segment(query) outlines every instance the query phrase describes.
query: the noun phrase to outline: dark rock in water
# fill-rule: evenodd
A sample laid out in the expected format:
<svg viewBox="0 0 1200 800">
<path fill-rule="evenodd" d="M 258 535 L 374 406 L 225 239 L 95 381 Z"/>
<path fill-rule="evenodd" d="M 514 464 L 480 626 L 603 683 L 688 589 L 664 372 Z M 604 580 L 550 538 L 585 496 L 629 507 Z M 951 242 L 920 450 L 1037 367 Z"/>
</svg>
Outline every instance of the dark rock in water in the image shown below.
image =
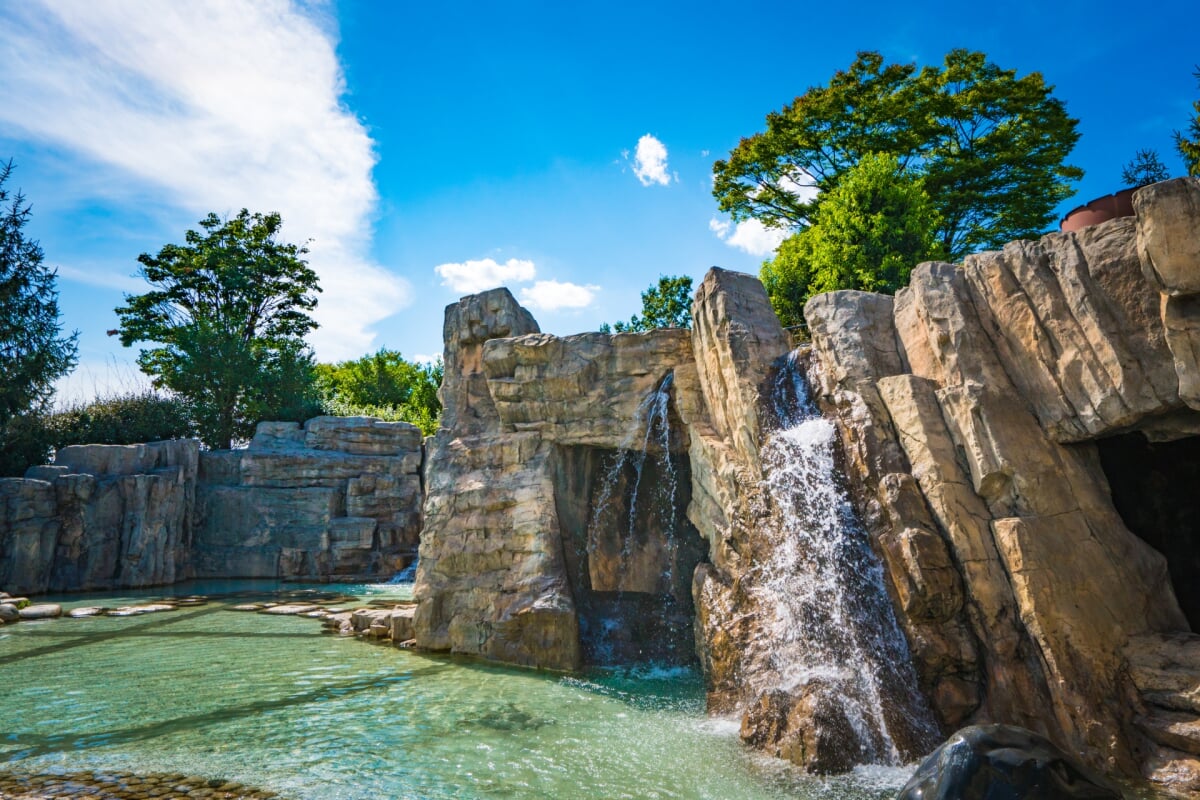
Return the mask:
<svg viewBox="0 0 1200 800">
<path fill-rule="evenodd" d="M 795 694 L 776 689 L 765 692 L 746 710 L 741 727 L 741 738 L 747 744 L 777 757 L 784 758 L 814 774 L 835 774 L 848 772 L 862 760 L 857 737 L 836 688 L 821 681 L 812 681 Z"/>
<path fill-rule="evenodd" d="M 896 800 L 1122 800 L 1121 793 L 1042 736 L 1021 727 L 1001 725 L 963 727 L 925 759 Z"/>
</svg>

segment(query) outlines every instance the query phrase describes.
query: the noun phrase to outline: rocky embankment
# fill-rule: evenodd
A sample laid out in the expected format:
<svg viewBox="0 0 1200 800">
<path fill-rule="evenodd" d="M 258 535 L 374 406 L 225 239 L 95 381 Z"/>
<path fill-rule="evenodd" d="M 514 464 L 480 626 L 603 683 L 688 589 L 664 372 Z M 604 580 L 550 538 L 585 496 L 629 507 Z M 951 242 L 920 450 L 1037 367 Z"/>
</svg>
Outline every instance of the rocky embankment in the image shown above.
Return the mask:
<svg viewBox="0 0 1200 800">
<path fill-rule="evenodd" d="M 1188 519 L 1195 509 L 1194 490 L 1176 491 L 1162 478 L 1196 463 L 1189 443 L 1200 429 L 1193 308 L 1200 286 L 1200 181 L 1180 178 L 1135 193 L 1136 216 L 971 256 L 962 265 L 922 264 L 895 298 L 853 291 L 814 297 L 805 308 L 813 339 L 812 379 L 824 408 L 837 419 L 856 503 L 880 550 L 925 690 L 947 729 L 969 722 L 1006 722 L 1030 728 L 1103 770 L 1148 777 L 1181 792 L 1200 792 L 1200 709 L 1188 700 L 1200 687 L 1192 624 L 1177 600 L 1195 592 L 1200 533 Z M 1130 470 L 1130 449 L 1147 460 Z"/>
<path fill-rule="evenodd" d="M 264 423 L 245 450 L 200 452 L 198 441 L 182 440 L 135 445 L 80 445 L 60 449 L 53 465 L 32 467 L 23 479 L 0 479 L 0 584 L 14 592 L 37 593 L 146 587 L 171 584 L 192 577 L 310 577 L 391 576 L 414 559 L 421 524 L 423 443 L 419 429 L 407 423 L 390 423 L 368 418 L 317 417 L 305 423 Z"/>
</svg>

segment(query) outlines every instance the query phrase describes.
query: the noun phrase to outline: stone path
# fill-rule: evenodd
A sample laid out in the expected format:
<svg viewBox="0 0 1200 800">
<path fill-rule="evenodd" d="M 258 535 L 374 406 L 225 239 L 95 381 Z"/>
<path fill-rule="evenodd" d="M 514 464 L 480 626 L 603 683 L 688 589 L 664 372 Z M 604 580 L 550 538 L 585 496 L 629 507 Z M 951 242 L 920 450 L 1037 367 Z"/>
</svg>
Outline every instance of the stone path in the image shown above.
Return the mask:
<svg viewBox="0 0 1200 800">
<path fill-rule="evenodd" d="M 222 779 L 208 779 L 176 773 L 139 775 L 127 772 L 87 772 L 68 773 L 40 773 L 0 772 L 0 800 L 47 800 L 51 798 L 78 798 L 82 800 L 180 800 L 187 798 L 210 800 L 269 800 L 280 797 L 273 792 Z"/>
</svg>

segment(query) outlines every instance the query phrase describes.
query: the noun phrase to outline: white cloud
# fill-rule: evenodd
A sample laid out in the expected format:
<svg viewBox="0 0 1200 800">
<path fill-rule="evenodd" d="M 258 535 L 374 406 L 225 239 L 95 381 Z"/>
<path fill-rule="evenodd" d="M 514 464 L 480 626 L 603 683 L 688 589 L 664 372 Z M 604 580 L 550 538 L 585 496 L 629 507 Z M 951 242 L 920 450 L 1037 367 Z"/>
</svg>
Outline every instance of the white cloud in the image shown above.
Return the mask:
<svg viewBox="0 0 1200 800">
<path fill-rule="evenodd" d="M 709 228 L 723 241 L 730 246 L 756 256 L 768 256 L 774 253 L 780 243 L 791 234 L 786 230 L 778 228 L 769 228 L 759 221 L 753 219 L 739 222 L 735 225 L 728 221 L 722 221 L 715 218 L 709 220 Z"/>
<path fill-rule="evenodd" d="M 579 309 L 590 305 L 600 287 L 595 285 L 581 285 L 553 280 L 537 281 L 532 287 L 522 288 L 520 292 L 520 302 L 524 305 L 537 310 L 554 311 L 562 309 Z"/>
<path fill-rule="evenodd" d="M 360 121 L 341 102 L 345 89 L 330 18 L 323 11 L 288 0 L 213 0 L 203 3 L 156 3 L 149 8 L 136 0 L 31 0 L 0 6 L 0 131 L 59 146 L 94 164 L 113 169 L 119 184 L 152 190 L 197 221 L 208 212 L 279 211 L 285 220 L 285 240 L 311 243 L 308 259 L 324 288 L 315 316 L 322 326 L 311 338 L 322 359 L 350 358 L 370 349 L 373 337 L 368 327 L 412 302 L 409 283 L 373 262 L 367 255 L 377 197 L 371 173 L 376 159 L 372 142 Z"/>
<path fill-rule="evenodd" d="M 415 363 L 429 365 L 435 363 L 438 359 L 442 358 L 442 353 L 436 354 L 414 354 L 410 360 Z"/>
<path fill-rule="evenodd" d="M 445 263 L 435 267 L 435 271 L 442 279 L 442 284 L 464 294 L 473 294 L 497 287 L 510 282 L 525 282 L 533 279 L 537 273 L 534 263 L 528 260 L 511 259 L 501 264 L 490 258 L 457 263 Z"/>
<path fill-rule="evenodd" d="M 649 186 L 655 183 L 662 185 L 668 185 L 673 177 L 668 173 L 668 150 L 662 142 L 650 134 L 645 134 L 638 141 L 634 155 L 634 173 L 643 186 Z"/>
</svg>

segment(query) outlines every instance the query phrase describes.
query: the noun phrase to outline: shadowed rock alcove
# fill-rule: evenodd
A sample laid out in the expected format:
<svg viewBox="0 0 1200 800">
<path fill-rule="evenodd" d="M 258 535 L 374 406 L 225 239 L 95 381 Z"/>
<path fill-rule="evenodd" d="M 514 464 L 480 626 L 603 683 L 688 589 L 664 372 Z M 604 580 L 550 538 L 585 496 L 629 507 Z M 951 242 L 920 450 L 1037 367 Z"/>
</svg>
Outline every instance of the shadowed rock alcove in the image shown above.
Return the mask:
<svg viewBox="0 0 1200 800">
<path fill-rule="evenodd" d="M 1128 528 L 1166 557 L 1172 584 L 1181 608 L 1193 631 L 1200 630 L 1200 536 L 1200 437 L 1189 437 L 1167 442 L 1150 442 L 1140 433 L 1134 432 L 1097 441 L 1102 465 L 1110 486 L 1114 504 Z"/>
<path fill-rule="evenodd" d="M 685 664 L 695 660 L 691 582 L 696 565 L 706 558 L 706 545 L 685 514 L 691 491 L 691 474 L 686 454 L 643 452 L 581 446 L 560 447 L 555 499 L 563 536 L 565 562 L 580 623 L 580 636 L 585 663 L 597 665 L 639 663 Z"/>
</svg>

